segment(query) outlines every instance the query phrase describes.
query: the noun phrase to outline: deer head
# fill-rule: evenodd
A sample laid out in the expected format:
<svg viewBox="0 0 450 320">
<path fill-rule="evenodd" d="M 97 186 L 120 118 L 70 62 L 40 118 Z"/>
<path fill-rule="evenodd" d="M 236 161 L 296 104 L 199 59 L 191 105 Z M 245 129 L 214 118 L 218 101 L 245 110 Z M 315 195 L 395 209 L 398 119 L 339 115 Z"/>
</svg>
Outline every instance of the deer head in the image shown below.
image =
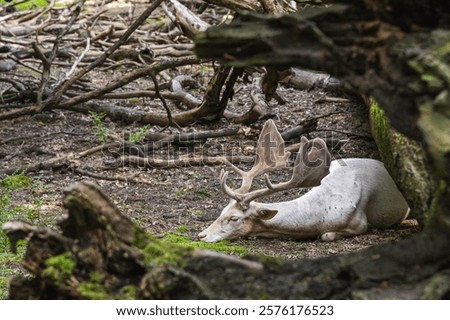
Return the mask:
<svg viewBox="0 0 450 320">
<path fill-rule="evenodd" d="M 230 202 L 222 211 L 220 216 L 206 229 L 198 235 L 201 240 L 211 242 L 251 235 L 259 220 L 271 219 L 279 212 L 273 208 L 275 207 L 254 202 L 255 199 L 281 191 L 302 187 L 311 187 L 319 185 L 322 178 L 328 174 L 331 157 L 324 141 L 318 138 L 309 141 L 303 136 L 293 169 L 290 181 L 272 184 L 267 173 L 286 166 L 290 153 L 285 151 L 284 141 L 272 120 L 268 120 L 264 125 L 257 142 L 255 163 L 251 170 L 244 172 L 230 163 L 231 169 L 242 177 L 242 182 L 240 188 L 233 190 L 227 185 L 228 171 L 222 170 L 220 174 L 220 185 L 223 192 L 230 198 Z M 260 190 L 250 191 L 251 185 L 254 178 L 265 173 L 265 181 L 266 187 Z"/>
</svg>

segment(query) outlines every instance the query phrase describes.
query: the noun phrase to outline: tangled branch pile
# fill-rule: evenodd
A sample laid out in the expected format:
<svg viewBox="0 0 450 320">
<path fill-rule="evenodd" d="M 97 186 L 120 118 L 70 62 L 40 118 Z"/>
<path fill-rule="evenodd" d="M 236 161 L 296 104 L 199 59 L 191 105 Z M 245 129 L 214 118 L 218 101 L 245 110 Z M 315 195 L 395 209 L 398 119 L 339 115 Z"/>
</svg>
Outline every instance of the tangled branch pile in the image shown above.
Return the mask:
<svg viewBox="0 0 450 320">
<path fill-rule="evenodd" d="M 339 83 L 327 75 L 287 70 L 265 69 L 247 69 L 216 66 L 209 60 L 196 58 L 192 52 L 194 35 L 211 25 L 231 21 L 236 10 L 246 8 L 255 11 L 263 11 L 260 2 L 248 1 L 186 1 L 189 8 L 176 0 L 167 1 L 167 5 L 161 0 L 155 1 L 151 4 L 119 2 L 86 3 L 82 0 L 60 7 L 54 0 L 45 8 L 17 11 L 12 3 L 2 7 L 0 32 L 1 38 L 0 86 L 1 90 L 0 121 L 58 109 L 105 116 L 114 121 L 133 122 L 160 126 L 164 128 L 185 126 L 201 122 L 214 122 L 225 116 L 230 122 L 248 124 L 271 116 L 267 103 L 272 97 L 283 103 L 275 91 L 282 76 L 296 86 L 304 89 L 314 86 L 338 88 Z M 202 164 L 225 164 L 229 162 L 252 162 L 252 157 L 204 157 L 175 161 L 160 161 L 148 156 L 151 152 L 168 144 L 191 144 L 212 137 L 235 135 L 242 132 L 237 126 L 224 130 L 186 134 L 155 134 L 146 136 L 147 145 L 134 144 L 121 137 L 115 137 L 112 143 L 82 151 L 75 154 L 60 156 L 30 165 L 1 170 L 6 174 L 54 168 L 99 151 L 114 150 L 121 154 L 128 153 L 132 156 L 122 157 L 109 167 L 115 167 L 125 164 L 138 166 L 167 167 Z M 242 75 L 253 77 L 250 95 L 253 103 L 247 112 L 237 114 L 227 110 L 228 101 L 233 97 L 235 81 Z M 298 135 L 315 128 L 318 119 L 313 119 L 285 133 Z M 265 4 L 265 11 L 279 12 L 293 8 L 276 8 L 270 5 L 271 1 L 261 1 Z"/>
<path fill-rule="evenodd" d="M 64 109 L 86 113 L 90 111 L 105 112 L 109 118 L 165 126 L 185 126 L 195 122 L 217 120 L 224 114 L 228 99 L 232 97 L 234 83 L 243 70 L 217 67 L 207 86 L 199 88 L 200 96 L 195 96 L 185 91 L 183 87 L 192 87 L 202 82 L 200 72 L 194 72 L 188 67 L 178 74 L 171 71 L 175 68 L 205 63 L 192 55 L 192 39 L 198 31 L 203 31 L 211 24 L 216 24 L 230 19 L 232 12 L 223 8 L 200 1 L 188 1 L 191 10 L 176 0 L 170 0 L 168 6 L 161 0 L 155 1 L 148 7 L 143 3 L 128 4 L 114 1 L 110 4 L 93 2 L 86 5 L 84 0 L 61 7 L 54 0 L 45 8 L 22 11 L 16 11 L 13 4 L 3 5 L 0 19 L 1 49 L 0 78 L 1 89 L 0 120 L 8 119 L 53 109 Z M 247 116 L 236 117 L 235 122 L 253 122 L 264 112 L 253 112 Z M 223 1 L 206 1 L 223 5 L 236 9 L 242 8 L 247 2 Z M 130 109 L 130 99 L 144 99 L 145 110 Z M 178 106 L 183 111 L 172 115 L 170 104 Z M 100 75 L 109 81 L 106 85 L 95 79 Z M 264 104 L 263 99 L 254 97 L 255 103 Z M 261 9 L 251 1 L 247 1 L 255 10 Z M 165 112 L 154 111 L 163 107 Z M 260 86 L 255 84 L 255 90 L 260 90 Z M 153 99 L 159 99 L 161 103 L 155 103 Z M 198 17 L 193 10 L 201 13 Z"/>
</svg>

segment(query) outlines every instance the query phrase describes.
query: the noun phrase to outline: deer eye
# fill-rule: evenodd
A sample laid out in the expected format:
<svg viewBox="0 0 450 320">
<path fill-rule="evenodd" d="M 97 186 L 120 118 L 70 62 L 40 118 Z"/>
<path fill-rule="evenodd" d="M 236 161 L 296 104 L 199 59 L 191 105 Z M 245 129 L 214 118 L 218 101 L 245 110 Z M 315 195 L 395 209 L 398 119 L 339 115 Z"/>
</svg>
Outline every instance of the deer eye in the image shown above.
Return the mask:
<svg viewBox="0 0 450 320">
<path fill-rule="evenodd" d="M 231 216 L 229 220 L 234 222 L 239 220 L 239 217 L 235 216 L 232 216 L 232 218 Z"/>
</svg>

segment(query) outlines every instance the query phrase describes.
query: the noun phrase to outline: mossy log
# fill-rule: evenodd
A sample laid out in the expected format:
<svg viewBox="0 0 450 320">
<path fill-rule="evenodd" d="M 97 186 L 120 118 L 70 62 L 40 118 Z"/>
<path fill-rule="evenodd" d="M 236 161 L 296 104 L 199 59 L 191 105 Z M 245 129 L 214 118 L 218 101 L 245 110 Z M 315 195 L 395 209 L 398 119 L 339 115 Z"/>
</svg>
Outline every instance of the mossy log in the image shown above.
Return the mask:
<svg viewBox="0 0 450 320">
<path fill-rule="evenodd" d="M 394 245 L 379 246 L 345 256 L 323 258 L 315 260 L 287 261 L 264 257 L 249 257 L 239 258 L 197 249 L 187 249 L 163 241 L 143 232 L 121 213 L 94 183 L 84 182 L 69 186 L 65 192 L 63 202 L 68 211 L 60 225 L 60 231 L 30 226 L 21 222 L 10 222 L 3 227 L 14 245 L 19 239 L 28 239 L 28 246 L 23 265 L 32 274 L 31 278 L 15 278 L 10 282 L 10 299 L 243 299 L 309 299 L 408 298 L 450 298 L 450 286 L 443 287 L 441 281 L 450 279 L 450 260 L 449 233 L 432 234 L 424 233 Z"/>
<path fill-rule="evenodd" d="M 430 220 L 430 209 L 434 196 L 438 189 L 438 183 L 431 173 L 425 152 L 420 143 L 409 138 L 398 132 L 390 126 L 389 120 L 384 112 L 373 99 L 370 106 L 370 121 L 372 134 L 378 147 L 381 158 L 397 185 L 409 204 L 411 210 L 410 217 L 417 219 L 422 226 L 427 225 Z"/>
</svg>

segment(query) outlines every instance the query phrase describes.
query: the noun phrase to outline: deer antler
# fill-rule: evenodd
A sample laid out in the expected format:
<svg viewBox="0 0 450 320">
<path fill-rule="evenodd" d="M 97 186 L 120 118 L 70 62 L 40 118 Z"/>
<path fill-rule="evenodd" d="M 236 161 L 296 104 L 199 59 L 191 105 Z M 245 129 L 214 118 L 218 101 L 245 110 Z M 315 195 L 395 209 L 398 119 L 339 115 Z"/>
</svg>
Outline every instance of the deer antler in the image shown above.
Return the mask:
<svg viewBox="0 0 450 320">
<path fill-rule="evenodd" d="M 247 208 L 250 202 L 255 199 L 281 191 L 299 187 L 311 187 L 319 185 L 321 180 L 329 173 L 329 168 L 331 160 L 331 156 L 324 141 L 319 138 L 309 141 L 304 137 L 302 137 L 298 153 L 294 164 L 292 176 L 289 181 L 280 183 L 275 185 L 271 183 L 267 173 L 265 177 L 266 188 L 249 192 L 249 188 L 244 191 L 240 189 L 235 191 L 231 190 L 226 184 L 227 175 L 226 171 L 221 173 L 221 184 L 222 188 L 226 194 L 237 201 L 243 208 Z M 253 168 L 247 173 L 252 173 Z M 271 170 L 265 170 L 264 172 L 271 171 Z M 276 168 L 272 166 L 272 170 Z M 254 171 L 261 172 L 256 170 Z"/>
<path fill-rule="evenodd" d="M 255 163 L 251 170 L 247 171 L 241 170 L 232 164 L 231 167 L 234 171 L 242 177 L 242 181 L 241 185 L 238 189 L 234 190 L 227 186 L 226 182 L 228 175 L 227 171 L 222 170 L 220 176 L 220 184 L 222 189 L 225 194 L 236 201 L 241 202 L 245 194 L 249 192 L 253 179 L 258 176 L 278 168 L 284 167 L 286 166 L 286 162 L 290 155 L 290 152 L 285 151 L 284 141 L 277 129 L 273 120 L 267 120 L 262 129 L 257 143 Z"/>
</svg>

